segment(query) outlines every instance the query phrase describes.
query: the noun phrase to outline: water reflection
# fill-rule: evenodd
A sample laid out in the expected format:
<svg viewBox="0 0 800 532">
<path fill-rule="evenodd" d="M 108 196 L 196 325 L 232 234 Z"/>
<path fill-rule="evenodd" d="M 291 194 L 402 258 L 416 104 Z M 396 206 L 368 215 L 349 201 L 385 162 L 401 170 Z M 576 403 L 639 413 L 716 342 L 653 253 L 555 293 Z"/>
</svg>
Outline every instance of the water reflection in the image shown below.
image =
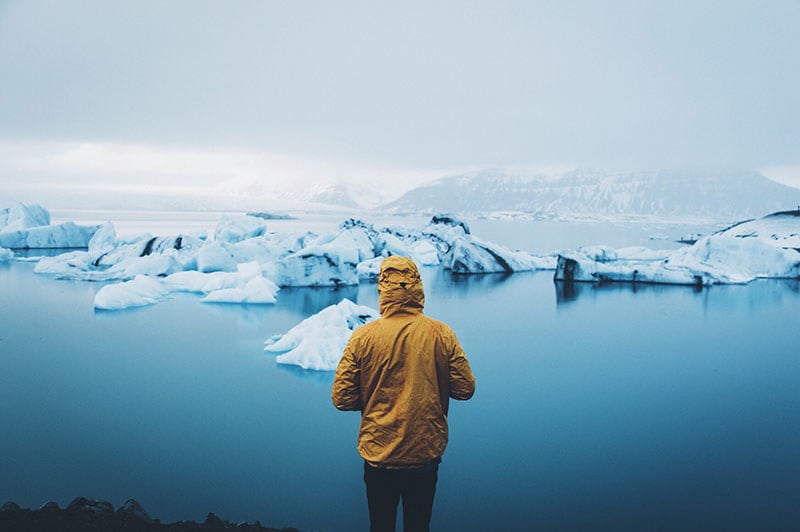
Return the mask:
<svg viewBox="0 0 800 532">
<path fill-rule="evenodd" d="M 332 371 L 323 371 L 309 370 L 298 367 L 300 366 L 285 364 L 277 364 L 278 369 L 291 375 L 292 376 L 308 381 L 323 384 L 328 384 L 332 385 L 335 373 Z"/>
<path fill-rule="evenodd" d="M 568 304 L 576 301 L 581 298 L 593 297 L 601 293 L 652 293 L 657 294 L 669 290 L 677 290 L 690 291 L 698 294 L 708 289 L 694 285 L 672 285 L 645 283 L 593 283 L 569 281 L 554 281 L 556 300 L 558 305 Z"/>
<path fill-rule="evenodd" d="M 465 274 L 455 274 L 449 271 L 440 269 L 434 270 L 427 270 L 427 276 L 423 272 L 423 282 L 432 287 L 443 290 L 455 290 L 462 291 L 487 290 L 495 288 L 507 281 L 513 274 L 507 273 Z"/>
<path fill-rule="evenodd" d="M 309 316 L 317 313 L 331 305 L 338 304 L 341 300 L 346 298 L 356 302 L 359 294 L 359 286 L 345 286 L 334 288 L 330 287 L 312 288 L 307 287 L 299 288 L 282 288 L 278 296 L 286 308 L 304 315 Z"/>
</svg>

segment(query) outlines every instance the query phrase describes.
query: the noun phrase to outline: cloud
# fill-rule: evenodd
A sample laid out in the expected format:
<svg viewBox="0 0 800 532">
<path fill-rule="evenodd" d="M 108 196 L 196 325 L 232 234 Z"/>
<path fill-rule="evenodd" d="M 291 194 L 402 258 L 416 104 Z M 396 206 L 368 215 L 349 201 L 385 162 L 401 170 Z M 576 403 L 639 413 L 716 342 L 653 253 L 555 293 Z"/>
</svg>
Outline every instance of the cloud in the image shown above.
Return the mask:
<svg viewBox="0 0 800 532">
<path fill-rule="evenodd" d="M 505 166 L 510 164 L 573 161 L 582 165 L 612 165 L 621 167 L 711 165 L 753 167 L 800 160 L 796 139 L 800 137 L 797 54 L 800 44 L 800 8 L 792 1 L 646 2 L 627 0 L 556 2 L 402 2 L 175 2 L 83 0 L 79 9 L 66 2 L 6 1 L 0 19 L 0 138 L 99 142 L 151 146 L 215 146 L 226 151 L 223 173 L 237 167 L 242 175 L 253 165 L 251 154 L 294 154 L 291 159 L 322 159 L 326 175 L 350 162 L 391 167 Z M 212 153 L 195 176 L 218 167 Z M 317 173 L 303 164 L 290 163 L 296 173 Z M 241 147 L 244 160 L 229 160 Z M 144 154 L 135 156 L 136 165 L 144 165 Z"/>
<path fill-rule="evenodd" d="M 766 177 L 779 183 L 797 188 L 800 188 L 800 165 L 780 165 L 778 166 L 771 166 L 760 169 L 760 172 Z"/>
<path fill-rule="evenodd" d="M 129 143 L 95 142 L 7 142 L 0 142 L 0 187 L 23 187 L 89 188 L 123 192 L 183 191 L 189 193 L 207 193 L 244 194 L 255 189 L 264 192 L 297 189 L 315 184 L 342 183 L 380 188 L 387 197 L 398 195 L 417 185 L 446 173 L 447 169 L 421 169 L 369 166 L 327 161 L 291 155 L 242 150 L 215 150 L 172 148 Z"/>
</svg>

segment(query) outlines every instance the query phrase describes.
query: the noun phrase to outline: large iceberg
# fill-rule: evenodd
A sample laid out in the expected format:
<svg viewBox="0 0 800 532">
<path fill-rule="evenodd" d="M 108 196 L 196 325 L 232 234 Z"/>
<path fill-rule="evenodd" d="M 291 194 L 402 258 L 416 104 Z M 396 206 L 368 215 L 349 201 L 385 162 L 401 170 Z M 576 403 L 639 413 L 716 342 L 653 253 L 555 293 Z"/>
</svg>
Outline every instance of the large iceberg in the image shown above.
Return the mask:
<svg viewBox="0 0 800 532">
<path fill-rule="evenodd" d="M 800 211 L 788 211 L 772 214 L 759 219 L 745 221 L 699 239 L 691 246 L 671 251 L 652 251 L 645 248 L 628 248 L 617 250 L 604 247 L 593 247 L 563 252 L 558 257 L 555 279 L 561 281 L 601 282 L 605 281 L 700 285 L 746 283 L 758 278 L 800 278 Z"/>
<path fill-rule="evenodd" d="M 40 205 L 28 205 L 19 203 L 15 207 L 0 210 L 0 247 L 15 249 L 72 248 L 85 248 L 97 230 L 98 226 L 82 226 L 70 221 L 52 226 L 49 211 Z"/>
<path fill-rule="evenodd" d="M 293 364 L 305 369 L 324 371 L 331 371 L 336 369 L 347 342 L 354 329 L 379 317 L 379 311 L 366 306 L 358 305 L 346 298 L 339 303 L 328 307 L 303 321 L 283 335 L 277 335 L 265 341 L 265 351 L 278 354 L 276 361 L 282 364 Z"/>
</svg>

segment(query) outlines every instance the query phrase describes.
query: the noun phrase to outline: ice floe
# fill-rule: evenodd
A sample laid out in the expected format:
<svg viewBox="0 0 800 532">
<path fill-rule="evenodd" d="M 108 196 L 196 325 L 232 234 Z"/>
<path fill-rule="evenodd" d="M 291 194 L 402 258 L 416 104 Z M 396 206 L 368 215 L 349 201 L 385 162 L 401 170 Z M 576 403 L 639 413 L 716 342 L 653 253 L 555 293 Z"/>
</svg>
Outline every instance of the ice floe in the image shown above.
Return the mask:
<svg viewBox="0 0 800 532">
<path fill-rule="evenodd" d="M 269 280 L 264 278 L 257 262 L 238 264 L 236 272 L 218 272 L 206 273 L 195 271 L 181 271 L 162 277 L 139 275 L 128 281 L 107 285 L 100 289 L 95 296 L 94 306 L 98 309 L 115 310 L 157 303 L 174 292 L 193 292 L 203 294 L 201 301 L 209 303 L 258 304 L 271 304 L 276 302 L 276 297 L 279 287 Z"/>
<path fill-rule="evenodd" d="M 118 310 L 133 307 L 149 305 L 156 303 L 164 297 L 169 291 L 159 279 L 143 275 L 138 275 L 134 279 L 121 283 L 110 284 L 103 287 L 95 294 L 94 308 L 104 310 Z"/>
<path fill-rule="evenodd" d="M 276 361 L 282 364 L 293 364 L 305 369 L 325 371 L 335 370 L 348 340 L 354 329 L 379 317 L 379 311 L 366 306 L 358 305 L 346 298 L 339 303 L 328 307 L 301 322 L 284 334 L 275 336 L 265 341 L 265 351 L 277 354 Z"/>
<path fill-rule="evenodd" d="M 697 240 L 693 245 L 670 251 L 654 251 L 643 248 L 628 248 L 617 250 L 598 246 L 562 252 L 558 256 L 555 279 L 561 281 L 602 282 L 606 281 L 706 285 L 717 284 L 746 283 L 758 278 L 800 278 L 800 211 L 787 211 L 740 223 Z"/>
</svg>

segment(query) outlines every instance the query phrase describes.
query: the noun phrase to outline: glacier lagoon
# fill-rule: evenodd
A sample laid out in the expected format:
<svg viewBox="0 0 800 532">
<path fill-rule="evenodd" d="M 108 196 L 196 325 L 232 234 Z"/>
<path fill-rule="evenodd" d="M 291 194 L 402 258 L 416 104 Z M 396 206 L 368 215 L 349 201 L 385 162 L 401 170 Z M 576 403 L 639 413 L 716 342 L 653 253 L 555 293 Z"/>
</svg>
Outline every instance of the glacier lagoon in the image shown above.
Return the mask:
<svg viewBox="0 0 800 532">
<path fill-rule="evenodd" d="M 432 527 L 439 530 L 710 529 L 788 529 L 800 519 L 800 393 L 800 360 L 795 346 L 800 287 L 796 281 L 765 281 L 697 290 L 688 287 L 556 285 L 550 272 L 462 277 L 426 269 L 426 313 L 451 323 L 467 351 L 479 384 L 473 400 L 451 405 L 451 441 L 442 466 Z M 0 499 L 35 507 L 51 499 L 63 505 L 79 494 L 120 504 L 132 496 L 161 521 L 203 518 L 208 510 L 233 521 L 260 519 L 264 524 L 334 531 L 364 530 L 368 519 L 355 443 L 358 415 L 335 411 L 329 400 L 332 375 L 282 366 L 262 350 L 264 340 L 345 297 L 376 308 L 375 285 L 334 289 L 283 289 L 275 306 L 202 305 L 194 295 L 179 294 L 156 306 L 117 312 L 93 312 L 92 301 L 101 284 L 61 281 L 32 274 L 32 263 L 0 263 L 0 342 L 0 416 L 5 436 L 0 442 Z M 473 233 L 500 241 L 475 222 Z M 506 232 L 506 222 L 485 223 Z"/>
</svg>

